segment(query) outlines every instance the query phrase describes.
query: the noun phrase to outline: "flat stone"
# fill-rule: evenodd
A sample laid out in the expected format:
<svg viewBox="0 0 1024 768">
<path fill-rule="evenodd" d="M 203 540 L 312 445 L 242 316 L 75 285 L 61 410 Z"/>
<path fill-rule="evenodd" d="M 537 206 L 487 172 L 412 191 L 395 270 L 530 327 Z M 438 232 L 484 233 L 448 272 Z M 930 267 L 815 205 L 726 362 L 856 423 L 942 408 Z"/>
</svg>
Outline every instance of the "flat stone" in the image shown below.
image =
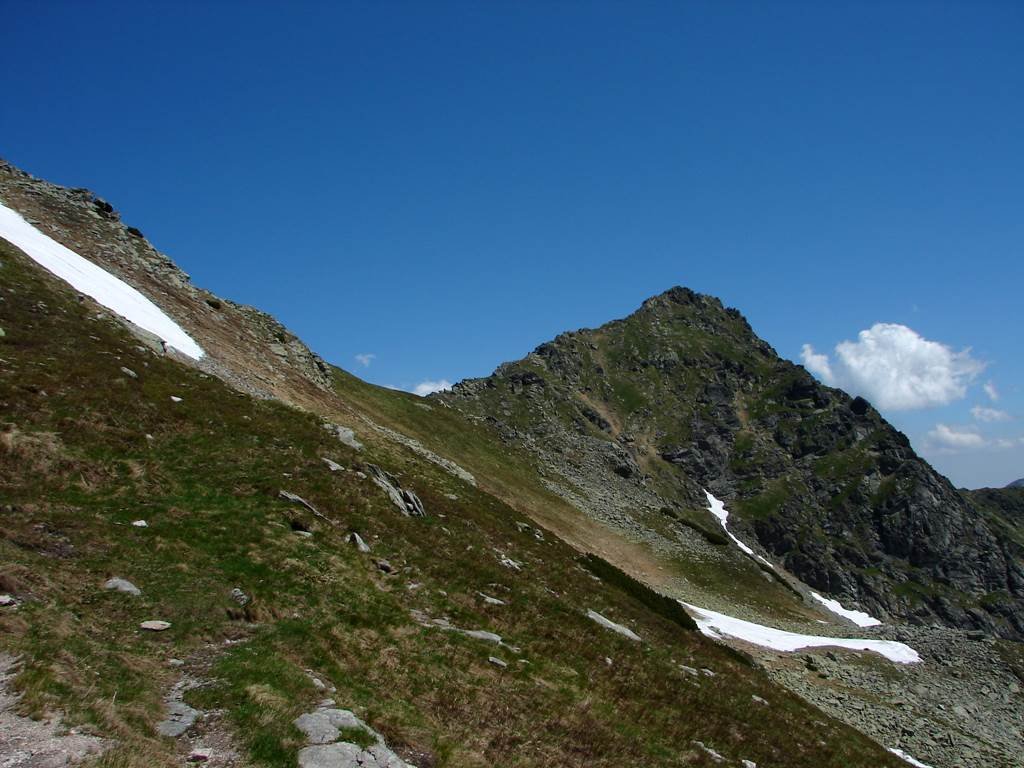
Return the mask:
<svg viewBox="0 0 1024 768">
<path fill-rule="evenodd" d="M 412 768 L 392 751 L 381 743 L 364 750 L 357 745 L 345 741 L 331 744 L 306 747 L 299 752 L 298 759 L 299 768 Z"/>
<path fill-rule="evenodd" d="M 488 660 L 491 664 L 501 668 L 507 668 L 508 664 L 503 660 L 493 656 L 490 656 Z"/>
<path fill-rule="evenodd" d="M 175 738 L 183 734 L 194 724 L 200 712 L 181 701 L 170 701 L 167 706 L 167 717 L 157 725 L 157 732 L 164 736 Z"/>
<path fill-rule="evenodd" d="M 593 610 L 588 610 L 586 616 L 603 627 L 619 634 L 633 641 L 640 641 L 641 637 L 625 626 L 616 623 L 610 620 Z"/>
<path fill-rule="evenodd" d="M 337 740 L 340 736 L 339 727 L 331 723 L 331 719 L 323 710 L 310 713 L 304 713 L 293 721 L 294 726 L 304 733 L 309 744 L 316 745 L 328 744 Z"/>
<path fill-rule="evenodd" d="M 0 597 L 0 606 L 10 606 L 14 605 L 16 601 L 11 595 L 7 594 L 2 594 Z"/>
<path fill-rule="evenodd" d="M 135 520 L 130 524 L 134 527 L 140 528 L 144 528 L 148 527 L 147 521 L 143 520 Z"/>
<path fill-rule="evenodd" d="M 171 623 L 163 620 L 148 620 L 140 623 L 140 628 L 147 631 L 160 632 L 170 628 Z"/>
<path fill-rule="evenodd" d="M 501 636 L 495 633 L 482 630 L 457 630 L 466 636 L 476 639 L 497 644 L 501 644 L 502 640 Z"/>
<path fill-rule="evenodd" d="M 107 580 L 103 585 L 106 590 L 111 590 L 125 593 L 136 596 L 141 595 L 141 591 L 133 584 L 128 580 L 118 577 L 114 577 Z"/>
<path fill-rule="evenodd" d="M 298 755 L 298 762 L 299 768 L 357 768 L 367 764 L 360 759 L 366 753 L 363 749 L 354 744 L 344 742 L 323 745 L 309 746 L 301 750 Z"/>
</svg>

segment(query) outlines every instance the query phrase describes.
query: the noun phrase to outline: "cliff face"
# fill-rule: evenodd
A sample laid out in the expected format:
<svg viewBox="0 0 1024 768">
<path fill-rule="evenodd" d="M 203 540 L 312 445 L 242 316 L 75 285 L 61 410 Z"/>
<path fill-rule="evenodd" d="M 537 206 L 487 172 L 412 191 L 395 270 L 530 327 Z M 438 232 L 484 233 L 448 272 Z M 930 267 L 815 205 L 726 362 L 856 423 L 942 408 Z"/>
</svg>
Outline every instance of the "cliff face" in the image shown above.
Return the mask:
<svg viewBox="0 0 1024 768">
<path fill-rule="evenodd" d="M 524 445 L 538 456 L 549 484 L 594 517 L 636 529 L 657 529 L 659 514 L 706 528 L 704 487 L 726 502 L 733 514 L 730 525 L 811 587 L 879 612 L 917 622 L 990 630 L 1009 637 L 1024 637 L 1024 571 L 1021 547 L 914 452 L 905 436 L 888 424 L 868 402 L 820 384 L 801 367 L 780 358 L 737 311 L 682 287 L 647 300 L 635 314 L 596 329 L 563 334 L 518 362 L 504 364 L 488 378 L 463 382 L 439 398 L 471 415 L 485 418 L 504 440 Z"/>
</svg>

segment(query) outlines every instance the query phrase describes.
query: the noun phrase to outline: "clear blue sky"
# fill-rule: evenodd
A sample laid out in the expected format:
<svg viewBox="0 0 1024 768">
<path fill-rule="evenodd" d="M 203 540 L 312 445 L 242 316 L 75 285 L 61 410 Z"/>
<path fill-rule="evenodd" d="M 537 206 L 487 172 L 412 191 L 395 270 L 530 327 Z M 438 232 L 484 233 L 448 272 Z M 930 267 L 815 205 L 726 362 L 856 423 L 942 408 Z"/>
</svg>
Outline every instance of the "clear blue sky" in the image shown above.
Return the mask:
<svg viewBox="0 0 1024 768">
<path fill-rule="evenodd" d="M 1001 484 L 1024 475 L 1024 310 L 1024 4 L 1006 3 L 295 3 L 70 3 L 1 1 L 4 29 L 0 155 L 41 177 L 98 191 L 207 288 L 274 313 L 326 358 L 375 382 L 409 389 L 423 381 L 480 376 L 565 329 L 599 324 L 634 310 L 644 298 L 679 283 L 712 294 L 741 309 L 782 355 L 799 361 L 805 342 L 839 362 L 833 346 L 880 322 L 901 324 L 988 367 L 958 374 L 939 405 L 884 411 L 957 484 Z M 969 412 L 974 405 L 1001 413 L 986 422 Z M 1000 396 L 994 401 L 981 388 L 991 380 Z M 367 368 L 354 357 L 374 354 Z"/>
</svg>

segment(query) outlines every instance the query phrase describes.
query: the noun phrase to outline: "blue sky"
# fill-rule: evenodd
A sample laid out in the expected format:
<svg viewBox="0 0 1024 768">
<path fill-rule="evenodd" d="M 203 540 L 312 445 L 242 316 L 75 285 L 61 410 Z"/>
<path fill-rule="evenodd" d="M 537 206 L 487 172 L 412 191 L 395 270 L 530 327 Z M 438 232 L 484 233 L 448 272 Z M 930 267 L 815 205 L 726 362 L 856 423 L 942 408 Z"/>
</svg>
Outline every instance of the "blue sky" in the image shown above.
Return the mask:
<svg viewBox="0 0 1024 768">
<path fill-rule="evenodd" d="M 327 3 L 319 4 L 25 3 L 2 0 L 5 35 L 0 155 L 41 177 L 97 191 L 206 288 L 272 312 L 328 359 L 376 383 L 412 389 L 422 382 L 484 375 L 563 330 L 598 324 L 633 311 L 643 299 L 678 283 L 716 295 L 742 311 L 780 354 L 800 362 L 806 344 L 817 374 L 850 389 L 863 389 L 930 460 L 960 485 L 1002 484 L 1024 475 L 1024 316 L 1020 300 L 1024 274 L 1024 8 L 1018 3 Z"/>
</svg>

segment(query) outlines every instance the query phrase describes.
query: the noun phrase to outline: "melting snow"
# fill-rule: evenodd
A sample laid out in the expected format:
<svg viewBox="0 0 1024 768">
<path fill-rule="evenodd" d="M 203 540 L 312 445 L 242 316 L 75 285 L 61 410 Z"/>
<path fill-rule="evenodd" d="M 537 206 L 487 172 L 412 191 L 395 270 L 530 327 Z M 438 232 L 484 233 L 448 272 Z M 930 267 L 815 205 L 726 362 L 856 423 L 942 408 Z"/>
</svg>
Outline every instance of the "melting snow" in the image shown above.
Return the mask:
<svg viewBox="0 0 1024 768">
<path fill-rule="evenodd" d="M 138 290 L 39 231 L 16 212 L 0 204 L 0 235 L 22 250 L 33 260 L 80 292 L 89 296 L 102 305 L 139 327 L 154 334 L 182 354 L 197 360 L 205 355 L 203 350 L 184 330 Z"/>
<path fill-rule="evenodd" d="M 929 765 L 917 760 L 899 749 L 895 748 L 887 748 L 890 753 L 894 754 L 916 768 L 933 768 Z"/>
<path fill-rule="evenodd" d="M 774 566 L 764 558 L 758 555 L 748 546 L 732 534 L 728 529 L 727 525 L 728 513 L 723 502 L 718 499 L 705 489 L 705 493 L 709 504 L 709 510 L 719 521 L 723 529 L 726 533 L 737 545 L 743 552 L 763 563 L 774 570 Z"/>
<path fill-rule="evenodd" d="M 809 647 L 840 647 L 856 650 L 873 651 L 897 663 L 915 663 L 921 660 L 917 652 L 905 644 L 895 641 L 853 638 L 838 638 L 800 634 L 768 627 L 691 605 L 680 601 L 692 614 L 701 632 L 707 636 L 717 639 L 727 636 L 779 651 L 790 652 Z"/>
<path fill-rule="evenodd" d="M 881 625 L 881 621 L 864 612 L 844 608 L 837 600 L 826 598 L 815 592 L 811 591 L 811 596 L 825 606 L 834 613 L 850 620 L 860 627 L 867 627 Z"/>
</svg>

